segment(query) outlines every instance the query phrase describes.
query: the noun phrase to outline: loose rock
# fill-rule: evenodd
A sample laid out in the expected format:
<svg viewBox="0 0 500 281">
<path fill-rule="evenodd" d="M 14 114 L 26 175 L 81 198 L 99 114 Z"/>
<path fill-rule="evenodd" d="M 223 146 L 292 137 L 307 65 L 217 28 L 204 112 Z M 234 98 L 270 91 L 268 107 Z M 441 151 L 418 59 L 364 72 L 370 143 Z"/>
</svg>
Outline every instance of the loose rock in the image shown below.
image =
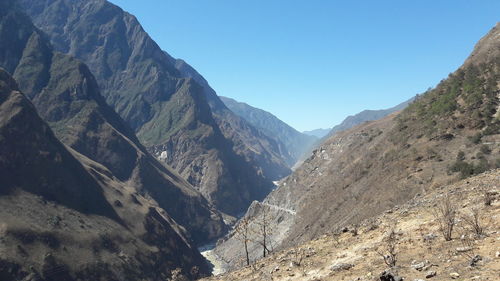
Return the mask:
<svg viewBox="0 0 500 281">
<path fill-rule="evenodd" d="M 389 270 L 385 270 L 387 271 L 382 272 L 380 276 L 380 281 L 403 281 L 403 278 L 399 276 L 398 276 L 394 273 Z"/>
<path fill-rule="evenodd" d="M 431 278 L 437 275 L 437 272 L 435 271 L 429 271 L 427 272 L 425 277 L 427 278 Z"/>
<path fill-rule="evenodd" d="M 343 263 L 333 265 L 330 269 L 333 271 L 339 271 L 348 270 L 355 266 L 353 264 Z"/>
</svg>

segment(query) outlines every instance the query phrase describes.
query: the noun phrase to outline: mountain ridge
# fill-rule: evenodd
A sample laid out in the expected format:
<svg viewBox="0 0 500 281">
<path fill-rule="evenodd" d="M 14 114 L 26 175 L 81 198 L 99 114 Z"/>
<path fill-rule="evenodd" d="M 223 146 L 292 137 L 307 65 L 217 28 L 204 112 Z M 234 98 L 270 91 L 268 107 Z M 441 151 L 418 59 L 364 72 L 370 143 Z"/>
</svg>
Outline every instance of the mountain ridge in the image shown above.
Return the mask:
<svg viewBox="0 0 500 281">
<path fill-rule="evenodd" d="M 306 152 L 315 140 L 314 138 L 307 136 L 299 132 L 269 112 L 251 106 L 245 103 L 239 102 L 230 98 L 221 96 L 220 98 L 229 109 L 258 128 L 281 144 L 280 149 L 282 156 L 292 168 L 305 151 Z"/>
</svg>

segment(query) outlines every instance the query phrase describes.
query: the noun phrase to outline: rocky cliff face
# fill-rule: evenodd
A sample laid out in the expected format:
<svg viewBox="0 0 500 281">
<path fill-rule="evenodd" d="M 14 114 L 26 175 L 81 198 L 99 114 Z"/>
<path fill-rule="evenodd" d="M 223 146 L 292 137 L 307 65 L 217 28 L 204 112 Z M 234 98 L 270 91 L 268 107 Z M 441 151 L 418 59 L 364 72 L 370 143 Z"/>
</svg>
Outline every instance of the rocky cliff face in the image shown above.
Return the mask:
<svg viewBox="0 0 500 281">
<path fill-rule="evenodd" d="M 135 131 L 139 139 L 147 148 L 174 168 L 220 210 L 233 215 L 245 210 L 252 200 L 264 197 L 269 191 L 271 181 L 289 171 L 274 155 L 266 155 L 267 150 L 251 153 L 252 149 L 247 147 L 245 143 L 237 143 L 238 137 L 232 138 L 227 131 L 237 131 L 230 122 L 223 122 L 213 115 L 208 100 L 215 98 L 207 96 L 203 87 L 196 83 L 193 78 L 185 78 L 176 67 L 171 57 L 165 54 L 147 34 L 134 17 L 104 0 L 80 1 L 55 0 L 43 1 L 20 0 L 21 5 L 34 20 L 35 25 L 47 33 L 56 50 L 73 55 L 86 63 L 95 76 L 102 93 L 106 100 L 115 110 Z M 269 165 L 261 169 L 258 160 L 262 160 Z"/>
<path fill-rule="evenodd" d="M 320 146 L 292 175 L 288 177 L 266 199 L 263 204 L 255 204 L 246 215 L 254 221 L 259 221 L 265 213 L 275 232 L 269 240 L 274 242 L 275 248 L 291 246 L 329 232 L 337 230 L 349 224 L 355 224 L 409 200 L 419 193 L 424 193 L 449 183 L 499 166 L 500 120 L 498 111 L 500 103 L 500 57 L 496 56 L 483 60 L 468 62 L 433 89 L 420 96 L 404 110 L 377 121 L 372 121 L 336 134 Z M 478 43 L 471 58 L 484 54 L 494 53 L 500 45 L 498 27 L 494 29 Z M 226 260 L 236 262 L 239 258 L 234 256 L 240 242 L 232 235 L 219 245 L 216 252 Z M 261 251 L 258 245 L 252 249 L 252 256 L 259 257 Z"/>
<path fill-rule="evenodd" d="M 229 109 L 262 131 L 269 136 L 273 138 L 280 144 L 281 150 L 282 158 L 287 160 L 287 164 L 292 168 L 299 159 L 310 147 L 317 139 L 314 137 L 303 134 L 299 132 L 270 113 L 237 101 L 233 99 L 225 97 L 221 97 L 222 100 Z"/>
<path fill-rule="evenodd" d="M 137 193 L 133 188 L 117 180 L 108 169 L 63 145 L 48 126 L 37 114 L 35 107 L 17 88 L 16 83 L 4 70 L 0 70 L 0 175 L 2 179 L 0 186 L 0 279 L 5 280 L 108 280 L 164 280 L 170 278 L 175 270 L 193 279 L 208 273 L 208 268 L 200 254 L 190 245 L 183 229 L 152 200 Z"/>
<path fill-rule="evenodd" d="M 43 119 L 48 122 L 58 138 L 64 143 L 85 156 L 105 166 L 119 180 L 135 188 L 137 192 L 154 198 L 175 220 L 186 228 L 196 243 L 202 243 L 219 236 L 226 230 L 221 217 L 207 201 L 176 173 L 153 158 L 139 142 L 133 132 L 102 98 L 98 85 L 86 65 L 69 56 L 54 52 L 46 37 L 32 25 L 28 17 L 14 8 L 3 9 L 0 18 L 0 58 L 0 66 L 6 67 L 9 72 L 13 73 L 19 84 L 20 88 L 32 101 Z"/>
</svg>

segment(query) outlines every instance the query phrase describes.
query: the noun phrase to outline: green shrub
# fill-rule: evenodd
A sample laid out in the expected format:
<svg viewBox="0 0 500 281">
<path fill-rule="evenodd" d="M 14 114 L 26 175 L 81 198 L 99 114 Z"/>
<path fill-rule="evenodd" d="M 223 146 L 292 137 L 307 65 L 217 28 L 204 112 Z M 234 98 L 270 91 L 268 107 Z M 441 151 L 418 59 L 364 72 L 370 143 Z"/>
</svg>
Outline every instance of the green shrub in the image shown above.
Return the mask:
<svg viewBox="0 0 500 281">
<path fill-rule="evenodd" d="M 491 153 L 491 149 L 486 145 L 482 145 L 480 149 L 480 150 L 483 154 L 487 154 L 487 155 Z"/>
<path fill-rule="evenodd" d="M 461 160 L 457 160 L 450 168 L 450 170 L 453 172 L 460 172 L 462 178 L 465 178 L 470 176 L 474 174 L 474 165 Z"/>
<path fill-rule="evenodd" d="M 481 141 L 482 135 L 480 132 L 471 137 L 469 137 L 469 140 L 474 144 L 479 144 Z"/>
</svg>

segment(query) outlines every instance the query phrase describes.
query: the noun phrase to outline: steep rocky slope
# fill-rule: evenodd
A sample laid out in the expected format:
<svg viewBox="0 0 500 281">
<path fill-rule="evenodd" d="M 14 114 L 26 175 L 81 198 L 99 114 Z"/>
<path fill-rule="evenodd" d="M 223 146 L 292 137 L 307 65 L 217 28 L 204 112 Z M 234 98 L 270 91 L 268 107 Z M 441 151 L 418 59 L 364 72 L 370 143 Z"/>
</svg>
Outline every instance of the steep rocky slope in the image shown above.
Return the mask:
<svg viewBox="0 0 500 281">
<path fill-rule="evenodd" d="M 179 268 L 184 275 L 194 278 L 205 275 L 209 270 L 203 258 L 187 241 L 182 228 L 152 201 L 136 193 L 134 189 L 116 180 L 105 167 L 66 147 L 59 141 L 49 127 L 37 114 L 35 107 L 17 88 L 16 82 L 4 71 L 0 69 L 0 176 L 2 180 L 0 187 L 0 264 L 0 280 L 90 280 L 164 280 L 172 276 L 172 271 Z"/>
<path fill-rule="evenodd" d="M 211 87 L 204 77 L 182 59 L 176 59 L 175 66 L 183 77 L 191 78 L 201 85 L 211 109 L 214 118 L 225 137 L 233 143 L 233 149 L 237 154 L 241 155 L 261 174 L 267 178 L 275 180 L 283 178 L 291 173 L 286 159 L 290 153 L 276 140 L 263 132 L 256 126 L 228 109 L 221 99 Z"/>
<path fill-rule="evenodd" d="M 66 55 L 55 53 L 43 34 L 34 27 L 26 15 L 9 6 L 4 8 L 0 17 L 0 66 L 6 67 L 9 72 L 13 73 L 19 84 L 20 88 L 32 101 L 42 117 L 51 127 L 62 142 L 89 158 L 103 165 L 112 172 L 117 179 L 134 187 L 138 193 L 145 194 L 155 199 L 175 220 L 186 228 L 196 243 L 203 243 L 221 235 L 226 230 L 221 217 L 205 199 L 173 171 L 153 158 L 139 142 L 133 132 L 105 102 L 100 93 L 96 81 L 86 66 L 81 62 Z"/>
<path fill-rule="evenodd" d="M 104 0 L 83 1 L 53 0 L 43 1 L 19 0 L 23 7 L 33 19 L 35 25 L 47 33 L 56 50 L 70 54 L 84 61 L 95 76 L 105 99 L 136 132 L 139 139 L 147 148 L 175 169 L 219 209 L 227 213 L 235 215 L 245 210 L 252 200 L 262 198 L 268 193 L 274 179 L 286 175 L 289 170 L 275 155 L 269 155 L 268 150 L 253 151 L 251 147 L 240 148 L 246 143 L 237 143 L 237 138 L 226 137 L 224 124 L 231 126 L 231 122 L 222 124 L 214 116 L 207 100 L 215 98 L 206 96 L 205 89 L 192 78 L 187 78 L 177 69 L 170 56 L 164 53 L 142 28 L 136 18 Z M 253 161 L 263 161 L 269 165 L 261 169 L 261 163 Z"/>
<path fill-rule="evenodd" d="M 255 204 L 246 215 L 254 220 L 259 220 L 264 212 L 277 231 L 270 240 L 274 241 L 276 247 L 285 247 L 309 240 L 322 234 L 376 215 L 394 206 L 405 202 L 417 194 L 429 189 L 500 166 L 500 116 L 498 111 L 500 103 L 500 56 L 487 61 L 467 63 L 433 89 L 420 96 L 402 112 L 391 115 L 381 120 L 365 123 L 357 127 L 336 134 L 324 143 L 290 176 L 281 182 L 280 186 L 267 197 L 263 204 Z M 478 43 L 471 58 L 478 57 L 478 53 L 491 53 L 500 47 L 498 24 L 489 34 Z M 231 237 L 217 247 L 217 253 L 227 260 L 238 260 L 233 256 L 239 241 Z M 261 255 L 256 248 L 251 250 L 254 257 Z"/>
<path fill-rule="evenodd" d="M 299 132 L 270 113 L 237 101 L 233 99 L 225 97 L 221 97 L 221 99 L 228 108 L 235 113 L 246 120 L 269 136 L 275 139 L 279 143 L 281 144 L 283 158 L 287 160 L 288 166 L 289 164 L 292 168 L 304 152 L 308 151 L 309 147 L 318 139 L 314 137 L 303 134 Z"/>
<path fill-rule="evenodd" d="M 389 234 L 394 230 L 396 235 L 392 243 L 395 247 L 396 265 L 391 271 L 405 280 L 497 280 L 500 273 L 500 207 L 500 169 L 450 185 L 428 190 L 425 194 L 419 194 L 407 203 L 395 207 L 376 217 L 364 221 L 358 225 L 350 225 L 344 231 L 328 233 L 298 246 L 275 252 L 271 255 L 239 270 L 203 280 L 244 280 L 249 281 L 272 280 L 285 281 L 350 280 L 371 281 L 380 280 L 381 273 L 388 268 L 380 254 L 388 254 L 387 250 Z M 433 214 L 436 207 L 440 205 L 447 196 L 451 197 L 454 207 L 458 209 L 457 218 L 451 241 L 446 241 L 441 234 L 439 222 Z M 478 235 L 464 219 L 471 217 L 474 212 L 478 214 L 482 235 Z M 489 207 L 485 205 L 485 194 L 491 198 L 496 197 Z M 244 251 L 240 246 L 239 251 Z"/>
</svg>

